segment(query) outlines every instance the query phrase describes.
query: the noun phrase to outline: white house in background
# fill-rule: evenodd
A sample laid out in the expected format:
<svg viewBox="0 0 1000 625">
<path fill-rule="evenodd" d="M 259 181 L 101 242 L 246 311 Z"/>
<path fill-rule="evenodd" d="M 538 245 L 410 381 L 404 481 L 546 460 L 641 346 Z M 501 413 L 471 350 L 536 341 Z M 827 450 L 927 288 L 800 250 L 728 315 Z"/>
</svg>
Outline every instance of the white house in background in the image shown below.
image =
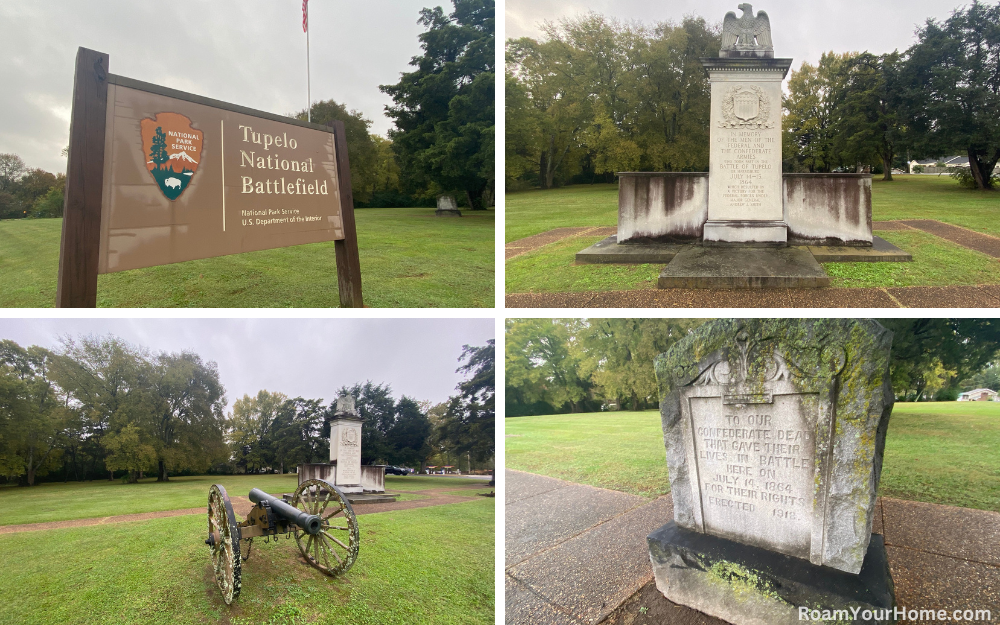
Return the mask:
<svg viewBox="0 0 1000 625">
<path fill-rule="evenodd" d="M 998 394 L 997 392 L 987 388 L 981 388 L 962 393 L 958 396 L 958 401 L 998 401 Z"/>
</svg>

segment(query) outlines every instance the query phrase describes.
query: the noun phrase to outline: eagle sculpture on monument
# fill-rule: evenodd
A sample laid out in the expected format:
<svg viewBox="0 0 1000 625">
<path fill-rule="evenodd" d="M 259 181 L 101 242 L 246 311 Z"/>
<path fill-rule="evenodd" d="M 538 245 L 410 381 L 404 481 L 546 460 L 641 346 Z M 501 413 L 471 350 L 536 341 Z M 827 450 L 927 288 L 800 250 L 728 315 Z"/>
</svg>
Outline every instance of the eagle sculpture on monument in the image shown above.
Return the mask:
<svg viewBox="0 0 1000 625">
<path fill-rule="evenodd" d="M 759 11 L 754 17 L 751 3 L 743 3 L 737 7 L 743 11 L 743 15 L 738 18 L 734 12 L 728 12 L 724 19 L 722 37 L 722 50 L 758 50 L 773 51 L 769 18 L 765 11 Z"/>
</svg>

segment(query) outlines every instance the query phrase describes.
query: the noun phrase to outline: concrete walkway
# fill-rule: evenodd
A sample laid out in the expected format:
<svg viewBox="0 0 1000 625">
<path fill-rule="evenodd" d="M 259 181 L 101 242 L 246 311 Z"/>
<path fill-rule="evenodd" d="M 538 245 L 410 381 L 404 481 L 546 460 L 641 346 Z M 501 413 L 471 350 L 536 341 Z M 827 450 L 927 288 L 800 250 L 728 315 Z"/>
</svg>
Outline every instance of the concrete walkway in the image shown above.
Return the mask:
<svg viewBox="0 0 1000 625">
<path fill-rule="evenodd" d="M 591 625 L 603 621 L 609 625 L 694 624 L 722 624 L 717 620 L 666 600 L 654 587 L 645 539 L 647 534 L 672 519 L 672 501 L 669 495 L 654 500 L 507 469 L 506 474 L 506 625 L 545 623 L 553 625 Z M 1000 513 L 885 498 L 878 499 L 873 531 L 885 537 L 899 607 L 940 610 L 991 609 L 994 623 L 1000 620 Z"/>
</svg>

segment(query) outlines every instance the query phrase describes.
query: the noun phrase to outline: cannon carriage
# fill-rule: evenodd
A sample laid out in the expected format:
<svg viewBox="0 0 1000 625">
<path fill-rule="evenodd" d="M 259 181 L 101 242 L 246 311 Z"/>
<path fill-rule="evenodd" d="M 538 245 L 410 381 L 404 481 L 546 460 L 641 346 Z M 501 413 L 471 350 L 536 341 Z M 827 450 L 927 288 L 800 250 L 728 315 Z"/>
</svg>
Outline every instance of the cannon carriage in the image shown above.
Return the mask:
<svg viewBox="0 0 1000 625">
<path fill-rule="evenodd" d="M 347 571 L 356 560 L 359 548 L 359 533 L 356 518 L 348 499 L 340 489 L 324 480 L 312 479 L 301 483 L 288 503 L 277 497 L 255 488 L 250 491 L 249 498 L 255 505 L 243 522 L 237 522 L 228 494 L 222 485 L 216 484 L 210 488 L 208 507 L 208 537 L 204 542 L 210 547 L 216 579 L 226 605 L 238 599 L 241 589 L 241 563 L 249 558 L 254 538 L 262 537 L 268 541 L 281 535 L 294 538 L 306 562 L 330 577 Z"/>
</svg>

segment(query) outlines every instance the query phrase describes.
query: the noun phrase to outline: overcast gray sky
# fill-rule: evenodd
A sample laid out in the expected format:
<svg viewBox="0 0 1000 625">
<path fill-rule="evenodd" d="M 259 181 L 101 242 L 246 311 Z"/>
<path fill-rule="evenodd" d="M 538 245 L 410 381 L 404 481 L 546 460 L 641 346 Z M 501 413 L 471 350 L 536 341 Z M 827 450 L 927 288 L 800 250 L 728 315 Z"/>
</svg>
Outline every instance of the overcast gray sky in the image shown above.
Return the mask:
<svg viewBox="0 0 1000 625">
<path fill-rule="evenodd" d="M 225 2 L 128 0 L 0 0 L 0 153 L 17 152 L 29 166 L 64 173 L 66 160 L 59 154 L 68 141 L 75 54 L 80 45 L 110 54 L 110 72 L 281 115 L 306 108 L 306 38 L 302 28 L 301 0 L 230 0 Z M 419 53 L 419 10 L 426 6 L 453 8 L 449 0 L 311 0 L 310 9 L 312 100 L 333 99 L 363 112 L 373 122 L 372 131 L 384 135 L 391 125 L 382 108 L 392 100 L 378 90 L 378 85 L 397 83 L 402 72 L 412 71 L 408 61 Z"/>
<path fill-rule="evenodd" d="M 391 385 L 395 398 L 405 394 L 415 399 L 442 402 L 454 394 L 463 376 L 455 372 L 463 344 L 481 346 L 494 337 L 494 319 L 46 319 L 0 319 L 0 339 L 10 339 L 25 347 L 35 344 L 57 350 L 61 335 L 111 334 L 155 352 L 191 350 L 217 363 L 230 405 L 245 394 L 255 395 L 261 388 L 293 397 L 322 398 L 329 404 L 339 387 L 368 380 Z"/>
<path fill-rule="evenodd" d="M 946 19 L 953 9 L 972 3 L 953 0 L 881 0 L 873 2 L 844 1 L 824 2 L 813 0 L 768 0 L 752 3 L 754 12 L 765 10 L 770 20 L 776 57 L 794 58 L 793 68 L 798 68 L 803 60 L 815 64 L 824 52 L 869 51 L 876 54 L 910 47 L 914 41 L 914 31 L 930 17 Z M 706 18 L 709 22 L 720 23 L 729 10 L 741 15 L 736 0 L 506 0 L 505 21 L 506 37 L 541 36 L 537 25 L 544 20 L 556 21 L 563 17 L 574 17 L 590 10 L 624 20 L 638 20 L 650 24 L 661 21 L 680 22 L 685 15 L 693 14 Z"/>
</svg>

